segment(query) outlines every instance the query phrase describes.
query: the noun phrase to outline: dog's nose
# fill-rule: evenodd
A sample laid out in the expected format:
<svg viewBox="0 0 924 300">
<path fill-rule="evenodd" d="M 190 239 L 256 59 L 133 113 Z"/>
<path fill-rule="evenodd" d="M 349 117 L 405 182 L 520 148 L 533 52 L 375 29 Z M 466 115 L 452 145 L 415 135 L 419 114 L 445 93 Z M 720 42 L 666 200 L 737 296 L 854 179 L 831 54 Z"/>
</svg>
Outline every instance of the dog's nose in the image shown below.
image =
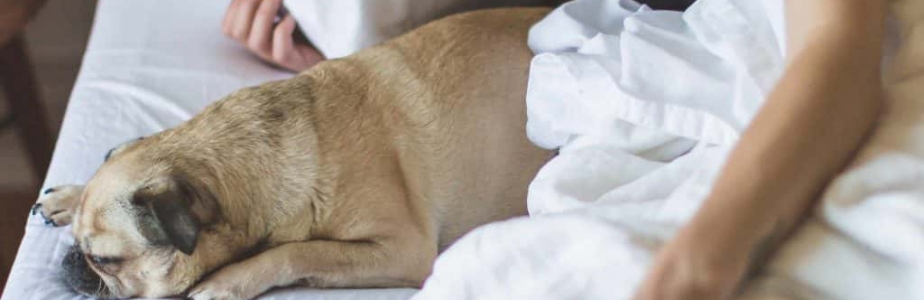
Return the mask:
<svg viewBox="0 0 924 300">
<path fill-rule="evenodd" d="M 101 299 L 109 299 L 114 298 L 112 293 L 108 286 L 102 281 L 101 277 L 90 268 L 83 254 L 78 247 L 74 246 L 67 253 L 62 263 L 63 271 L 63 276 L 66 284 L 75 290 L 79 293 L 84 295 Z"/>
</svg>

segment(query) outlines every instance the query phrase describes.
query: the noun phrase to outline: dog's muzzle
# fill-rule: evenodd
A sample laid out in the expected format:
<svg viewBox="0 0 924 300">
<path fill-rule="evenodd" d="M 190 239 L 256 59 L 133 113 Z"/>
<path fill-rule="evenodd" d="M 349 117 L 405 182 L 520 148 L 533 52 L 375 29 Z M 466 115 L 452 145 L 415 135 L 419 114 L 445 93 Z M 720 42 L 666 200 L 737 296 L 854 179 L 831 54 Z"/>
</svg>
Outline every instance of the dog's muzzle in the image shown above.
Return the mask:
<svg viewBox="0 0 924 300">
<path fill-rule="evenodd" d="M 101 277 L 90 268 L 83 254 L 78 247 L 74 246 L 68 252 L 65 256 L 62 263 L 64 280 L 67 285 L 79 293 L 84 295 L 101 299 L 113 299 L 114 295 L 107 285 L 102 281 Z"/>
</svg>

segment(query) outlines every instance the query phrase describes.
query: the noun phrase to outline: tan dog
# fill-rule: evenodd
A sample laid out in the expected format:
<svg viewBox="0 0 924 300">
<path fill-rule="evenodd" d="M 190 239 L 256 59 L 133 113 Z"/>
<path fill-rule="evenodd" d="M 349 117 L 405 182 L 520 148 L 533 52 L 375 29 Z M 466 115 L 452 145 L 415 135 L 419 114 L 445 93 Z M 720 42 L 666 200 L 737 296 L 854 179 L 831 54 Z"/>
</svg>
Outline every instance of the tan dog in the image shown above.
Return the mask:
<svg viewBox="0 0 924 300">
<path fill-rule="evenodd" d="M 526 186 L 551 154 L 532 145 L 525 136 L 525 93 L 531 52 L 526 46 L 528 28 L 546 14 L 548 9 L 499 9 L 456 15 L 427 25 L 408 34 L 345 59 L 325 62 L 294 78 L 239 91 L 214 104 L 189 121 L 177 127 L 115 149 L 86 187 L 66 186 L 52 189 L 36 207 L 49 221 L 61 226 L 72 221 L 77 244 L 64 262 L 66 279 L 81 293 L 101 298 L 156 297 L 187 294 L 194 299 L 251 299 L 274 287 L 295 285 L 326 288 L 375 287 L 418 287 L 427 276 L 438 253 L 477 225 L 525 214 Z"/>
</svg>

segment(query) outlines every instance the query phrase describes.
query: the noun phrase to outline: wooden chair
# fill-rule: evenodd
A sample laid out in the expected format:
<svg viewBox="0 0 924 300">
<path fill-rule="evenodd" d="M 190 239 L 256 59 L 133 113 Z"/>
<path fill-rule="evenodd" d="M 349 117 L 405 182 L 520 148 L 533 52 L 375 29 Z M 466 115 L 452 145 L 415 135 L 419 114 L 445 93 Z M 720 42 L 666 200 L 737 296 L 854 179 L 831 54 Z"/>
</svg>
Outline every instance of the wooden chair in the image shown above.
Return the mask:
<svg viewBox="0 0 924 300">
<path fill-rule="evenodd" d="M 24 145 L 33 170 L 33 177 L 38 185 L 44 178 L 48 168 L 53 148 L 53 137 L 47 123 L 43 104 L 39 96 L 38 86 L 32 65 L 27 52 L 24 38 L 20 35 L 16 37 L 8 44 L 0 48 L 0 87 L 4 90 L 10 113 L 7 117 L 0 121 L 1 127 L 15 126 L 19 136 Z"/>
</svg>

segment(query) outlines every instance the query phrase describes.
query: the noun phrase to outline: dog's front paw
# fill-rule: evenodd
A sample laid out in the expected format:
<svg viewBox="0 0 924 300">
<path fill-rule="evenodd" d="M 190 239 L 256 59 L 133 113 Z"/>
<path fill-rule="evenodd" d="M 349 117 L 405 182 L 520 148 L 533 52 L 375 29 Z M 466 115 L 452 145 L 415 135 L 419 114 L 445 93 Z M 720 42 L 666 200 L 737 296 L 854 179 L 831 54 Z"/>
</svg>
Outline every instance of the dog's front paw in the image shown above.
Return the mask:
<svg viewBox="0 0 924 300">
<path fill-rule="evenodd" d="M 32 208 L 31 214 L 40 214 L 47 224 L 54 226 L 62 226 L 70 224 L 74 214 L 84 187 L 75 185 L 66 185 L 50 188 L 45 190 L 37 203 Z"/>
<path fill-rule="evenodd" d="M 213 287 L 203 286 L 201 290 L 195 290 L 188 295 L 187 299 L 198 300 L 247 300 L 247 298 L 244 298 L 228 290 L 223 289 L 218 287 Z"/>
<path fill-rule="evenodd" d="M 249 269 L 245 262 L 235 264 L 226 266 L 211 275 L 190 290 L 187 298 L 195 300 L 246 300 L 254 298 L 266 290 L 261 284 L 260 278 L 254 275 L 255 270 Z"/>
</svg>

